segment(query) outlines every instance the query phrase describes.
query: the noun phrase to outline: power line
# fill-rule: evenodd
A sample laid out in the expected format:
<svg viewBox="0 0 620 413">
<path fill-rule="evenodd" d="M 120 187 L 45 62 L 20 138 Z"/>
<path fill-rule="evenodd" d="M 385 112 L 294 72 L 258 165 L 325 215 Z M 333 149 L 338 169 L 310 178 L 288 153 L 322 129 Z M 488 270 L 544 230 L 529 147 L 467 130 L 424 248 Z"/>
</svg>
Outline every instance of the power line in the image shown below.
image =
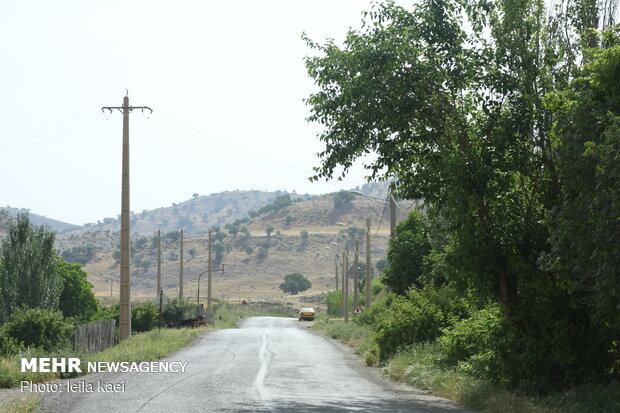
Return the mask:
<svg viewBox="0 0 620 413">
<path fill-rule="evenodd" d="M 88 112 L 78 115 L 65 119 L 53 122 L 46 124 L 33 127 L 11 132 L 5 133 L 0 135 L 0 139 L 8 136 L 16 135 L 27 132 L 31 131 L 45 128 L 51 126 L 63 123 L 89 115 L 92 112 Z"/>
<path fill-rule="evenodd" d="M 0 151 L 0 153 L 5 153 L 17 150 L 39 145 L 47 143 L 54 141 L 83 132 L 93 129 L 98 124 L 94 124 L 88 127 L 83 128 L 58 136 L 26 144 L 19 146 L 6 149 Z M 0 145 L 1 146 L 6 146 L 18 144 L 21 142 L 16 142 L 11 144 Z M 102 121 L 96 123 L 102 123 Z"/>
</svg>

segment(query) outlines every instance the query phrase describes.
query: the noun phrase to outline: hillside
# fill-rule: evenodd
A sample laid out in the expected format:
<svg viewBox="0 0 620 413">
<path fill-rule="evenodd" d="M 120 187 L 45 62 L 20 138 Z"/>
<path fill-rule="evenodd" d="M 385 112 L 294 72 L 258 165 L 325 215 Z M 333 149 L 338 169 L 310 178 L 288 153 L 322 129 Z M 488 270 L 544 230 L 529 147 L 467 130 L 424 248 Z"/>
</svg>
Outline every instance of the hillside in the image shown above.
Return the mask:
<svg viewBox="0 0 620 413">
<path fill-rule="evenodd" d="M 214 274 L 214 297 L 232 300 L 284 300 L 298 302 L 303 296 L 321 306 L 317 294 L 334 288 L 334 254 L 341 254 L 347 246 L 352 258 L 354 240 L 358 240 L 363 251 L 364 226 L 367 218 L 371 219 L 371 245 L 373 268 L 380 259 L 385 258 L 389 231 L 389 209 L 384 208 L 385 202 L 354 195 L 351 200 L 336 207 L 338 194 L 334 193 L 299 202 L 257 218 L 248 224 L 229 225 L 214 234 L 214 268 L 220 268 L 223 263 L 226 272 Z M 110 282 L 114 282 L 113 296 L 117 298 L 119 265 L 113 254 L 118 244 L 118 232 L 88 231 L 80 235 L 64 235 L 59 239 L 64 248 L 77 245 L 100 245 L 85 267 L 98 295 L 103 298 L 110 296 Z M 135 297 L 149 298 L 155 296 L 157 265 L 157 242 L 152 232 L 149 236 L 135 235 L 133 239 L 132 258 L 132 290 Z M 196 276 L 207 268 L 208 245 L 206 233 L 185 236 L 184 261 L 185 296 L 195 299 L 197 289 Z M 172 231 L 162 235 L 162 274 L 164 291 L 170 297 L 178 297 L 180 232 Z M 312 288 L 298 297 L 285 296 L 278 288 L 284 274 L 298 271 L 311 280 Z M 204 299 L 206 292 L 206 281 L 203 276 L 201 295 Z M 399 220 L 403 218 L 408 211 L 399 211 Z M 360 259 L 363 263 L 366 257 L 362 254 Z M 268 236 L 266 228 L 272 229 Z"/>
<path fill-rule="evenodd" d="M 61 233 L 81 228 L 79 226 L 56 220 L 37 214 L 31 213 L 29 209 L 21 208 L 15 208 L 8 206 L 4 207 L 0 207 L 0 234 L 5 233 L 8 228 L 8 223 L 13 218 L 17 217 L 18 213 L 25 213 L 29 214 L 30 220 L 34 225 L 40 225 L 48 226 L 57 233 Z M 11 218 L 7 220 L 7 216 Z"/>
<path fill-rule="evenodd" d="M 153 210 L 145 210 L 139 213 L 131 212 L 131 233 L 136 234 L 151 234 L 159 230 L 166 232 L 182 229 L 189 234 L 203 233 L 213 226 L 223 226 L 236 220 L 247 217 L 250 211 L 257 210 L 270 203 L 277 197 L 287 193 L 286 191 L 279 191 L 271 192 L 254 190 L 248 191 L 242 191 L 236 190 L 217 193 L 206 196 L 200 196 L 196 194 L 189 200 Z M 105 218 L 95 223 L 91 223 L 71 233 L 71 235 L 78 235 L 93 231 L 112 232 L 120 232 L 120 218 Z M 310 195 L 299 195 L 294 192 L 289 194 L 291 198 L 309 199 Z"/>
</svg>

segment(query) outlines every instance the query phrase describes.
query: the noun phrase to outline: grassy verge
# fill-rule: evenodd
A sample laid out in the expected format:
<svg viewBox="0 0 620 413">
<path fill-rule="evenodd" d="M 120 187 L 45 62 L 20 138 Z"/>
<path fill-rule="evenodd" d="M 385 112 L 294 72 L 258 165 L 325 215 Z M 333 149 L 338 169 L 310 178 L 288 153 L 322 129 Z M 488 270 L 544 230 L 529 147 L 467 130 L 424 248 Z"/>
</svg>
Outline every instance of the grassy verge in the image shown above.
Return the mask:
<svg viewBox="0 0 620 413">
<path fill-rule="evenodd" d="M 31 397 L 15 399 L 8 402 L 0 408 L 0 412 L 5 413 L 31 413 L 36 412 L 36 410 L 39 405 L 39 401 L 37 397 L 31 395 Z"/>
<path fill-rule="evenodd" d="M 390 379 L 406 383 L 420 389 L 428 390 L 437 395 L 451 399 L 468 408 L 484 412 L 496 413 L 620 413 L 620 383 L 613 383 L 606 385 L 584 386 L 545 397 L 528 397 L 515 394 L 464 373 L 453 367 L 444 367 L 439 359 L 439 351 L 434 343 L 415 345 L 401 352 L 386 362 L 383 368 L 383 374 Z M 367 365 L 377 365 L 379 350 L 374 342 L 370 328 L 352 323 L 347 324 L 337 321 L 330 322 L 317 322 L 312 328 L 332 338 L 337 339 L 354 347 L 357 354 L 365 360 Z"/>
</svg>

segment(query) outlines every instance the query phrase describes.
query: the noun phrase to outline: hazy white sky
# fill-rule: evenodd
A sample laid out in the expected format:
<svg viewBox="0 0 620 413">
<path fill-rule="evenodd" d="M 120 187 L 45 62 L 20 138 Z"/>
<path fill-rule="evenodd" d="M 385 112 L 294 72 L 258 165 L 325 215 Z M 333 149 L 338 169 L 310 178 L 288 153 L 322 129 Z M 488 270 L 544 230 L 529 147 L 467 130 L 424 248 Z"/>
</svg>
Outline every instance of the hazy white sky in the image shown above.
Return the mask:
<svg viewBox="0 0 620 413">
<path fill-rule="evenodd" d="M 2 1 L 0 8 L 0 117 L 0 206 L 30 208 L 32 212 L 76 224 L 117 216 L 120 212 L 122 118 L 118 112 L 106 117 L 101 111 L 101 106 L 121 106 L 127 88 L 132 106 L 148 105 L 156 111 L 150 118 L 135 111 L 131 117 L 131 210 L 138 212 L 189 199 L 194 192 L 203 195 L 233 189 L 286 190 L 302 193 L 324 193 L 363 184 L 365 172 L 360 167 L 343 183 L 311 183 L 306 180 L 318 162 L 316 154 L 323 147 L 316 137 L 319 126 L 305 122 L 309 110 L 302 101 L 314 88 L 303 63 L 303 56 L 313 53 L 299 37 L 304 30 L 314 41 L 331 37 L 341 41 L 349 27 L 360 27 L 361 11 L 370 9 L 370 0 L 256 1 L 66 1 Z"/>
</svg>

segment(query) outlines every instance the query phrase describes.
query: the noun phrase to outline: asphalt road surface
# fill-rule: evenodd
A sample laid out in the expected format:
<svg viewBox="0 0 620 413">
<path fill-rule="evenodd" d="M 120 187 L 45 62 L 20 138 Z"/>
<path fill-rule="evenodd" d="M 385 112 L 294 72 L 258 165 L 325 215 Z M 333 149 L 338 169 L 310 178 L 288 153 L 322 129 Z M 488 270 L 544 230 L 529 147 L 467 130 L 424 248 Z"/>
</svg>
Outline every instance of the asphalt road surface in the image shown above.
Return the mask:
<svg viewBox="0 0 620 413">
<path fill-rule="evenodd" d="M 169 357 L 166 361 L 188 362 L 184 373 L 95 373 L 72 381 L 85 380 L 95 386 L 100 381 L 104 383 L 118 383 L 119 392 L 48 392 L 43 395 L 40 411 L 47 412 L 336 412 L 352 411 L 369 412 L 466 412 L 451 402 L 380 379 L 376 369 L 365 367 L 349 347 L 323 337 L 305 328 L 305 323 L 289 318 L 256 317 L 244 320 L 240 328 L 213 331 L 205 334 L 194 344 Z"/>
</svg>

